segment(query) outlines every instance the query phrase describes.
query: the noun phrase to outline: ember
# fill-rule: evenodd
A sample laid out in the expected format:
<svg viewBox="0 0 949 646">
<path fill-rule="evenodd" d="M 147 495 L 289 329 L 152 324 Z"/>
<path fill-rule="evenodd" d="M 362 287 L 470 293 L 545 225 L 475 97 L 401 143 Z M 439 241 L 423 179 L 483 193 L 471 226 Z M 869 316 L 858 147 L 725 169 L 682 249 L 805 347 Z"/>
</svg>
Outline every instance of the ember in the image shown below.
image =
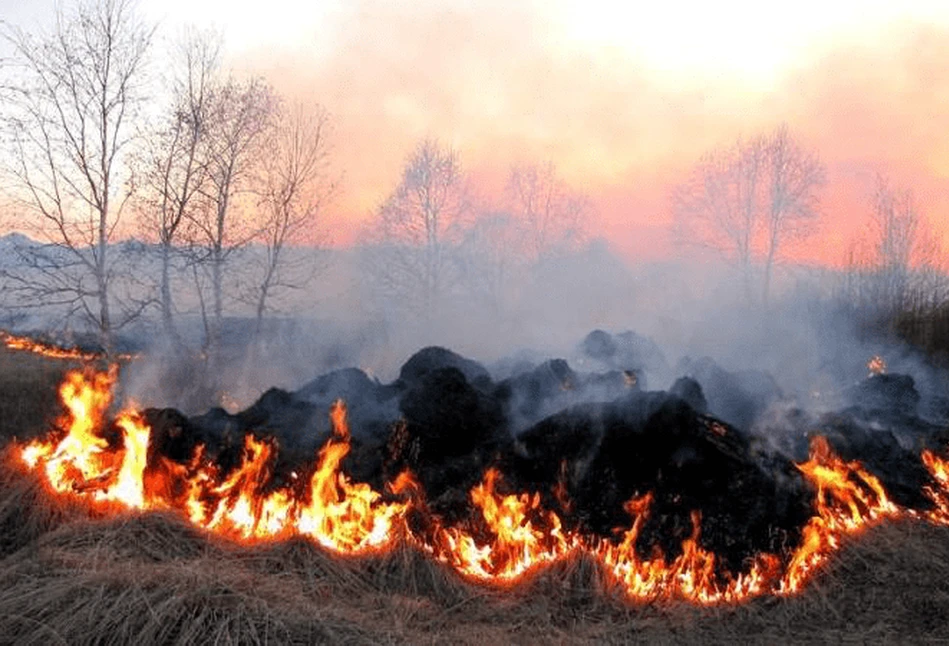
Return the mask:
<svg viewBox="0 0 949 646">
<path fill-rule="evenodd" d="M 75 348 L 67 348 L 45 343 L 25 336 L 18 336 L 4 332 L 0 332 L 4 345 L 11 350 L 19 350 L 41 355 L 49 358 L 85 361 L 93 361 L 100 358 L 99 354 L 85 351 Z"/>
<path fill-rule="evenodd" d="M 867 363 L 867 367 L 870 376 L 878 375 L 886 373 L 887 366 L 885 361 L 880 355 L 874 355 Z"/>
<path fill-rule="evenodd" d="M 861 460 L 838 455 L 833 436 L 811 435 L 808 459 L 795 464 L 777 454 L 758 457 L 744 432 L 700 411 L 675 394 L 641 391 L 619 371 L 615 379 L 571 373 L 565 362 L 546 364 L 526 377 L 495 385 L 477 365 L 444 351 L 424 351 L 410 361 L 396 385 L 384 386 L 352 372 L 333 373 L 295 394 L 272 391 L 244 413 L 186 418 L 176 411 L 128 410 L 109 416 L 117 370 L 70 372 L 59 392 L 66 410 L 57 432 L 21 447 L 21 461 L 47 483 L 52 494 L 70 496 L 106 513 L 120 508 L 176 511 L 201 528 L 244 543 L 304 537 L 340 555 L 389 550 L 405 540 L 472 581 L 509 586 L 541 566 L 587 553 L 634 599 L 680 599 L 699 604 L 731 603 L 766 594 L 796 594 L 848 537 L 889 519 L 914 517 L 949 526 L 949 461 L 926 448 L 916 459 L 926 480 L 917 496 L 892 497 L 885 484 L 893 475 L 873 473 Z M 319 429 L 328 420 L 322 443 L 303 451 L 277 421 Z M 614 398 L 604 404 L 570 404 L 592 386 Z M 679 380 L 680 389 L 705 406 L 698 382 Z M 352 435 L 350 416 L 377 430 Z M 333 385 L 349 394 L 351 401 L 327 400 Z M 238 435 L 214 439 L 218 428 L 238 429 Z M 509 430 L 512 419 L 526 428 L 515 436 Z M 567 407 L 548 415 L 551 400 Z M 517 383 L 543 400 L 525 398 Z"/>
<path fill-rule="evenodd" d="M 6 332 L 0 331 L 0 338 L 7 349 L 28 352 L 49 358 L 87 362 L 105 359 L 104 353 L 88 351 L 77 347 L 65 347 L 26 336 L 19 336 Z M 117 356 L 118 360 L 127 361 L 136 358 L 135 354 L 124 353 Z"/>
</svg>

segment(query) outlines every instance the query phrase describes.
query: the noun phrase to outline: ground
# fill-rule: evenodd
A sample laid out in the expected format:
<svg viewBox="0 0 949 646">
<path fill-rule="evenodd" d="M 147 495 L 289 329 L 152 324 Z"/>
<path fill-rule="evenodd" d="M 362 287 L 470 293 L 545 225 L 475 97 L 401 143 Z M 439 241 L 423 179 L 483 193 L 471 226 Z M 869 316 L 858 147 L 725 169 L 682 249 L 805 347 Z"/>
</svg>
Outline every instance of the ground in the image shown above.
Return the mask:
<svg viewBox="0 0 949 646">
<path fill-rule="evenodd" d="M 55 420 L 57 410 L 55 390 L 67 363 L 0 349 L 0 435 L 7 440 L 0 487 L 0 643 L 35 644 L 216 643 L 493 643 L 659 643 L 949 642 L 949 529 L 908 522 L 873 529 L 848 543 L 800 595 L 790 598 L 763 598 L 733 607 L 701 608 L 662 601 L 632 605 L 606 586 L 596 565 L 583 559 L 558 565 L 509 590 L 472 585 L 408 547 L 384 556 L 342 560 L 302 540 L 247 548 L 205 535 L 177 518 L 159 514 L 126 514 L 104 519 L 51 498 L 13 459 L 10 439 L 36 436 Z"/>
</svg>

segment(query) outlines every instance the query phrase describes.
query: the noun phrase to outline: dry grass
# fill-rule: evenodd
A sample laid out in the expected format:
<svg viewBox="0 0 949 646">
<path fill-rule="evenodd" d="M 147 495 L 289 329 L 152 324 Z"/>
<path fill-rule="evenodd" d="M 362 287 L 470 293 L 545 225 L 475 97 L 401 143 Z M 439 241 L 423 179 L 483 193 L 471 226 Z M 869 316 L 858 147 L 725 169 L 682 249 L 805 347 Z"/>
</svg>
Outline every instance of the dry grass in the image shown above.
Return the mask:
<svg viewBox="0 0 949 646">
<path fill-rule="evenodd" d="M 0 642 L 23 644 L 119 644 L 142 643 L 196 644 L 371 643 L 379 644 L 588 643 L 783 643 L 787 642 L 932 643 L 949 639 L 949 530 L 909 522 L 879 528 L 846 546 L 821 576 L 798 597 L 758 599 L 741 606 L 705 609 L 669 603 L 629 604 L 607 585 L 597 565 L 586 558 L 559 564 L 508 590 L 473 586 L 408 546 L 384 556 L 342 559 L 301 540 L 245 548 L 207 535 L 174 516 L 151 513 L 96 519 L 84 510 L 50 497 L 7 456 L 0 472 Z M 34 375 L 26 364 L 16 374 L 53 392 L 38 392 L 39 386 L 0 391 L 6 410 L 21 410 L 28 423 L 44 419 L 58 379 L 54 368 L 42 367 Z M 6 372 L 11 357 L 0 357 L 0 385 L 17 381 Z M 10 402 L 19 392 L 25 402 Z M 12 421 L 4 420 L 7 436 Z"/>
<path fill-rule="evenodd" d="M 33 437 L 46 429 L 59 413 L 57 387 L 65 370 L 77 366 L 74 362 L 49 359 L 23 351 L 11 351 L 0 345 L 0 438 L 21 438 Z"/>
</svg>

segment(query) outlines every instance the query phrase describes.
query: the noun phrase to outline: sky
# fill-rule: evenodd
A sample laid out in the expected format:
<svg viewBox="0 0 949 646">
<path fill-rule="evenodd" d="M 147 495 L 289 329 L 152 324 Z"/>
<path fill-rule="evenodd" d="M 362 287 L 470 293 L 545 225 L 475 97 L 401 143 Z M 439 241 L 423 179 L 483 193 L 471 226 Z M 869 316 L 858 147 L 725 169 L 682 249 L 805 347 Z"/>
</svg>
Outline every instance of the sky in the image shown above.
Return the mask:
<svg viewBox="0 0 949 646">
<path fill-rule="evenodd" d="M 417 140 L 431 135 L 457 148 L 480 193 L 498 195 L 511 163 L 553 162 L 566 182 L 589 196 L 597 211 L 588 224 L 590 236 L 605 238 L 628 259 L 660 260 L 676 252 L 669 239 L 669 192 L 704 152 L 785 124 L 804 145 L 817 152 L 827 167 L 828 183 L 822 194 L 823 225 L 817 236 L 787 252 L 794 260 L 839 265 L 856 241 L 867 239 L 871 189 L 877 172 L 891 177 L 891 183 L 913 189 L 934 233 L 949 243 L 949 5 L 945 1 L 811 0 L 783 3 L 737 0 L 664 2 L 444 0 L 389 1 L 377 0 L 140 0 L 139 7 L 146 17 L 159 22 L 161 37 L 171 37 L 189 23 L 223 33 L 228 63 L 241 73 L 263 74 L 290 100 L 319 103 L 330 112 L 333 124 L 333 161 L 344 182 L 332 214 L 332 240 L 348 245 L 398 180 L 403 162 Z M 52 0 L 0 0 L 0 17 L 28 28 L 52 15 Z"/>
</svg>

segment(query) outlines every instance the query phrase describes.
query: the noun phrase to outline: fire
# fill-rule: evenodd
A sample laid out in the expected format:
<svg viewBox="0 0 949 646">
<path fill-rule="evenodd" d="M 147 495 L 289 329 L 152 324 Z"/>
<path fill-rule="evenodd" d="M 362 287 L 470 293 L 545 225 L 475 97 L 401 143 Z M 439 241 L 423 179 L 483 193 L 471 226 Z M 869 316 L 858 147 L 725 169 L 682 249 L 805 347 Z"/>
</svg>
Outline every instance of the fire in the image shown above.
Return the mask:
<svg viewBox="0 0 949 646">
<path fill-rule="evenodd" d="M 25 351 L 56 359 L 65 359 L 85 361 L 92 361 L 101 357 L 97 354 L 83 351 L 76 348 L 66 348 L 44 343 L 24 336 L 17 336 L 4 332 L 0 334 L 3 339 L 4 344 L 8 349 Z"/>
<path fill-rule="evenodd" d="M 540 567 L 584 553 L 599 561 L 608 577 L 635 600 L 678 599 L 704 605 L 737 602 L 765 594 L 787 595 L 798 592 L 847 538 L 889 518 L 918 517 L 949 526 L 949 461 L 925 450 L 921 458 L 933 477 L 928 493 L 935 507 L 923 516 L 897 506 L 879 481 L 858 462 L 841 460 L 824 437 L 813 437 L 808 460 L 796 466 L 815 490 L 814 515 L 802 529 L 800 544 L 786 554 L 756 554 L 741 573 L 726 572 L 717 556 L 702 545 L 702 516 L 697 510 L 691 513 L 692 530 L 674 559 L 656 551 L 643 556 L 637 546 L 655 497 L 648 492 L 630 499 L 624 507 L 631 519 L 616 541 L 597 538 L 566 527 L 556 512 L 546 508 L 540 493 L 506 492 L 501 472 L 491 467 L 469 493 L 475 516 L 464 523 L 445 527 L 427 511 L 421 487 L 409 472 L 403 473 L 382 492 L 352 480 L 340 468 L 351 447 L 345 405 L 339 401 L 329 410 L 333 434 L 315 455 L 312 472 L 294 472 L 288 485 L 274 485 L 272 470 L 277 448 L 273 441 L 246 435 L 241 460 L 229 473 L 222 473 L 200 447 L 186 465 L 149 454 L 151 430 L 135 410 L 122 411 L 111 424 L 108 418 L 117 372 L 114 368 L 106 372 L 69 372 L 59 392 L 66 411 L 51 439 L 33 441 L 20 449 L 23 464 L 43 478 L 55 495 L 71 495 L 97 509 L 170 510 L 179 512 L 197 526 L 237 541 L 265 541 L 301 536 L 341 555 L 391 550 L 398 540 L 407 540 L 472 581 L 509 586 Z M 564 486 L 552 492 L 563 510 L 571 509 Z M 426 516 L 421 529 L 410 529 L 409 512 Z"/>
<path fill-rule="evenodd" d="M 345 406 L 338 401 L 331 410 L 330 416 L 333 428 L 333 435 L 320 451 L 317 468 L 311 479 L 309 503 L 300 510 L 298 529 L 301 534 L 311 537 L 324 546 L 337 551 L 358 552 L 368 548 L 377 548 L 391 541 L 396 518 L 403 519 L 406 508 L 405 504 L 381 502 L 381 495 L 365 483 L 351 483 L 348 477 L 340 471 L 340 464 L 350 449 L 350 435 L 347 423 Z"/>
<path fill-rule="evenodd" d="M 876 477 L 866 471 L 856 462 L 845 462 L 835 455 L 825 437 L 816 436 L 811 440 L 809 460 L 797 466 L 805 476 L 817 489 L 816 504 L 818 515 L 812 518 L 804 528 L 802 542 L 793 555 L 781 584 L 781 590 L 785 592 L 797 592 L 811 573 L 823 563 L 838 547 L 843 536 L 857 533 L 884 518 L 896 518 L 904 512 L 889 499 L 882 485 Z"/>
<path fill-rule="evenodd" d="M 404 514 L 406 503 L 382 501 L 382 496 L 365 483 L 352 483 L 339 467 L 350 448 L 343 403 L 338 403 L 332 410 L 333 436 L 321 449 L 306 491 L 269 488 L 274 447 L 268 442 L 247 435 L 241 463 L 226 477 L 199 452 L 187 467 L 159 458 L 158 465 L 148 465 L 148 449 L 151 430 L 135 411 L 123 411 L 114 422 L 122 437 L 121 443 L 110 441 L 103 433 L 117 371 L 104 372 L 70 372 L 59 392 L 68 413 L 60 424 L 65 432 L 58 441 L 34 441 L 23 447 L 21 458 L 30 469 L 41 469 L 53 491 L 81 496 L 94 505 L 117 504 L 133 509 L 179 509 L 197 526 L 239 539 L 272 539 L 300 534 L 339 552 L 356 553 L 383 546 L 394 538 L 393 523 Z"/>
<path fill-rule="evenodd" d="M 872 377 L 878 375 L 885 374 L 888 366 L 882 356 L 874 355 L 867 363 L 867 368 L 869 372 L 869 376 Z"/>
<path fill-rule="evenodd" d="M 19 336 L 0 331 L 0 336 L 6 348 L 11 350 L 24 351 L 43 356 L 48 358 L 89 362 L 104 359 L 104 354 L 85 351 L 76 348 L 69 348 L 47 343 L 25 336 Z M 136 357 L 131 354 L 120 354 L 117 358 L 121 360 L 130 360 Z"/>
<path fill-rule="evenodd" d="M 934 509 L 929 512 L 928 517 L 930 521 L 936 524 L 949 525 L 949 460 L 940 457 L 928 450 L 924 450 L 921 457 L 924 464 L 929 471 L 936 485 L 935 487 L 928 487 L 926 492 L 935 505 Z"/>
<path fill-rule="evenodd" d="M 621 583 L 632 598 L 642 600 L 677 598 L 704 605 L 738 601 L 762 594 L 779 570 L 779 558 L 772 555 L 758 555 L 748 572 L 735 576 L 720 577 L 717 571 L 716 556 L 700 546 L 701 518 L 699 512 L 693 511 L 691 515 L 693 530 L 691 536 L 682 542 L 682 553 L 670 563 L 662 554 L 645 560 L 637 554 L 635 547 L 642 525 L 649 513 L 653 495 L 648 494 L 628 501 L 626 508 L 633 518 L 632 526 L 625 534 L 622 543 L 617 546 L 604 542 L 599 545 L 598 555 L 607 566 L 610 573 Z"/>
<path fill-rule="evenodd" d="M 60 388 L 60 396 L 67 409 L 67 415 L 58 423 L 68 429 L 65 435 L 58 443 L 40 441 L 29 444 L 23 451 L 23 460 L 31 467 L 42 466 L 50 483 L 56 491 L 64 492 L 81 488 L 115 466 L 115 455 L 108 450 L 108 441 L 96 433 L 101 429 L 108 408 L 111 403 L 111 389 L 116 377 L 116 371 L 107 372 L 70 372 Z"/>
<path fill-rule="evenodd" d="M 187 492 L 182 506 L 193 523 L 208 530 L 245 540 L 270 540 L 297 535 L 307 537 L 327 548 L 343 553 L 358 553 L 381 548 L 394 539 L 394 520 L 404 515 L 406 503 L 382 501 L 383 496 L 364 483 L 352 483 L 339 467 L 350 448 L 344 405 L 339 401 L 330 412 L 334 435 L 319 451 L 315 469 L 305 489 L 285 488 L 268 491 L 275 446 L 251 436 L 246 436 L 242 462 L 226 478 L 222 478 L 215 466 L 200 459 L 182 474 Z"/>
<path fill-rule="evenodd" d="M 459 528 L 443 528 L 436 536 L 434 551 L 439 559 L 448 563 L 462 574 L 475 579 L 502 582 L 517 579 L 529 569 L 561 559 L 580 545 L 579 536 L 564 534 L 560 518 L 553 512 L 543 510 L 539 494 L 500 495 L 495 491 L 501 476 L 495 468 L 486 471 L 483 481 L 471 490 L 471 500 L 481 512 L 482 518 L 491 536 L 490 540 L 480 543 L 466 530 Z"/>
</svg>

